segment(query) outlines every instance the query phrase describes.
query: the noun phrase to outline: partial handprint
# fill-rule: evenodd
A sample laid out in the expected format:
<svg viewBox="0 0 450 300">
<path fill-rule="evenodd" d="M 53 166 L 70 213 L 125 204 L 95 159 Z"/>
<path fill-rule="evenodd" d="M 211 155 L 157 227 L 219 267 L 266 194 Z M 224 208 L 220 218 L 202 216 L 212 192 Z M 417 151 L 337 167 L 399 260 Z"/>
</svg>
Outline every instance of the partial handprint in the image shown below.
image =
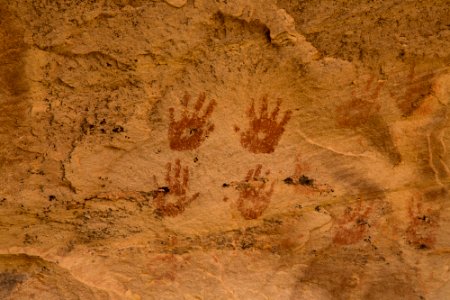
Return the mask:
<svg viewBox="0 0 450 300">
<path fill-rule="evenodd" d="M 267 190 L 266 185 L 267 179 L 260 177 L 262 166 L 258 164 L 256 170 L 251 169 L 248 173 L 246 177 L 244 182 L 241 182 L 238 186 L 240 193 L 237 203 L 237 207 L 243 217 L 248 220 L 252 219 L 256 219 L 262 215 L 262 214 L 267 208 L 270 202 L 274 187 L 274 183 L 273 182 Z M 270 172 L 266 172 L 267 176 Z"/>
<path fill-rule="evenodd" d="M 381 106 L 378 100 L 379 94 L 385 82 L 378 81 L 374 84 L 375 78 L 374 76 L 370 76 L 364 89 L 356 89 L 352 91 L 352 100 L 339 105 L 336 110 L 337 120 L 337 125 L 344 128 L 355 127 L 365 124 L 369 119 L 381 109 Z"/>
<path fill-rule="evenodd" d="M 168 135 L 170 145 L 170 149 L 179 151 L 188 150 L 192 150 L 198 148 L 202 143 L 214 129 L 214 125 L 208 120 L 213 111 L 216 104 L 214 100 L 210 101 L 205 110 L 204 114 L 200 117 L 200 111 L 205 101 L 206 96 L 203 92 L 199 96 L 197 101 L 194 106 L 194 111 L 189 115 L 188 105 L 191 98 L 189 94 L 185 94 L 182 100 L 183 111 L 180 119 L 176 121 L 174 114 L 174 108 L 169 108 L 170 120 Z"/>
<path fill-rule="evenodd" d="M 155 193 L 153 202 L 156 207 L 156 213 L 162 216 L 168 216 L 173 217 L 182 213 L 188 205 L 198 198 L 199 194 L 198 192 L 191 196 L 187 196 L 187 192 L 189 179 L 189 171 L 188 167 L 182 168 L 179 158 L 175 161 L 175 166 L 173 169 L 171 163 L 168 163 L 166 167 L 167 168 L 166 181 L 167 186 L 160 187 Z M 174 198 L 172 202 L 169 202 L 170 198 Z"/>
<path fill-rule="evenodd" d="M 336 220 L 337 227 L 333 239 L 333 243 L 341 245 L 347 245 L 354 244 L 363 239 L 368 230 L 369 225 L 368 220 L 368 216 L 372 209 L 370 206 L 363 209 L 362 202 L 358 202 L 360 203 L 355 207 L 347 207 L 342 217 Z"/>
<path fill-rule="evenodd" d="M 404 117 L 408 117 L 419 107 L 431 90 L 432 80 L 436 73 L 423 73 L 418 76 L 415 69 L 415 65 L 412 65 L 408 74 L 404 79 L 398 81 L 390 93 L 392 97 L 394 97 L 397 106 L 402 113 Z"/>
<path fill-rule="evenodd" d="M 273 153 L 285 129 L 284 127 L 290 119 L 292 113 L 290 110 L 286 111 L 280 122 L 277 122 L 277 117 L 280 110 L 281 100 L 278 100 L 275 108 L 269 116 L 267 96 L 262 97 L 262 103 L 259 117 L 257 115 L 255 109 L 255 104 L 253 99 L 247 114 L 249 118 L 249 127 L 245 132 L 241 133 L 241 145 L 249 151 L 253 153 Z M 240 129 L 236 127 L 238 131 Z"/>
<path fill-rule="evenodd" d="M 414 201 L 414 200 L 410 203 L 409 212 L 409 218 L 410 220 L 409 225 L 406 231 L 406 235 L 407 243 L 416 248 L 421 249 L 428 249 L 433 248 L 436 242 L 436 230 L 439 226 L 439 211 L 430 207 L 424 210 L 423 203 Z"/>
</svg>

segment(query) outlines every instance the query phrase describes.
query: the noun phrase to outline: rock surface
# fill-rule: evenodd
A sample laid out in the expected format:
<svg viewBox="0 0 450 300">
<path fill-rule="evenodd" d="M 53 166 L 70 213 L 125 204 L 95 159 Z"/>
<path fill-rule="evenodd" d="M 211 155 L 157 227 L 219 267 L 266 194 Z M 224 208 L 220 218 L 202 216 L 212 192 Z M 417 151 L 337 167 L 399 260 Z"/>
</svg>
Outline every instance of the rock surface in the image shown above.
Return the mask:
<svg viewBox="0 0 450 300">
<path fill-rule="evenodd" d="M 139 0 L 55 1 L 6 0 L 0 3 L 0 261 L 0 299 L 448 299 L 450 295 L 450 143 L 448 109 L 450 98 L 450 1 L 268 0 Z"/>
</svg>

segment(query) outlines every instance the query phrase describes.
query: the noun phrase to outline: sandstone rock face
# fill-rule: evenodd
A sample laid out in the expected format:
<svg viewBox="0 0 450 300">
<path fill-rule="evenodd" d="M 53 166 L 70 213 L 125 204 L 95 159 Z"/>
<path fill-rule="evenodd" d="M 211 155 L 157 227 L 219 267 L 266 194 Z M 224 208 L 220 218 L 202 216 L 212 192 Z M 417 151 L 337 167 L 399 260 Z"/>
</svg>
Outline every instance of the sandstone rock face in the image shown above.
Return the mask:
<svg viewBox="0 0 450 300">
<path fill-rule="evenodd" d="M 0 299 L 450 299 L 450 144 L 448 108 L 450 100 L 450 1 L 264 0 L 104 0 L 88 1 L 66 0 L 7 0 L 0 3 L 0 291 Z"/>
</svg>

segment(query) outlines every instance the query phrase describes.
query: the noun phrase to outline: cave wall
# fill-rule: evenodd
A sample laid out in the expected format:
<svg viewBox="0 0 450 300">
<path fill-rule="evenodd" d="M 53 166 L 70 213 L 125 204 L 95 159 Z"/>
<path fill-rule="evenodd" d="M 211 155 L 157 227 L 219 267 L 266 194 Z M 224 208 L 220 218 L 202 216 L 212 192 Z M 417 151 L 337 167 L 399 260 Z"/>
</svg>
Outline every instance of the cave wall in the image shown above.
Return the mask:
<svg viewBox="0 0 450 300">
<path fill-rule="evenodd" d="M 446 299 L 450 294 L 450 237 L 448 104 L 450 100 L 450 1 L 238 0 L 45 0 L 7 0 L 0 2 L 0 278 L 0 299 Z"/>
</svg>

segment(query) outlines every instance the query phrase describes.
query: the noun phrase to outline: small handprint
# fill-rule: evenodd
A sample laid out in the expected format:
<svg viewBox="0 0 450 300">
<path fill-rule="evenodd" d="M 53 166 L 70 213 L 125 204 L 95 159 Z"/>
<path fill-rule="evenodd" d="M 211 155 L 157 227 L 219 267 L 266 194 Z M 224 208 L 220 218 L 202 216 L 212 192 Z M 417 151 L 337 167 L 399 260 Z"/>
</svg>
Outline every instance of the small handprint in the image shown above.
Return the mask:
<svg viewBox="0 0 450 300">
<path fill-rule="evenodd" d="M 334 244 L 347 245 L 354 244 L 361 240 L 367 232 L 369 227 L 368 218 L 370 211 L 371 213 L 372 208 L 370 207 L 363 208 L 362 202 L 358 202 L 360 203 L 355 207 L 349 207 L 345 210 L 344 215 L 340 218 L 336 220 L 337 228 L 333 240 Z"/>
<path fill-rule="evenodd" d="M 197 101 L 194 106 L 194 111 L 189 115 L 188 105 L 191 98 L 189 94 L 185 94 L 182 100 L 182 105 L 184 108 L 181 117 L 177 122 L 175 119 L 174 107 L 169 109 L 169 114 L 170 121 L 168 135 L 170 145 L 170 149 L 179 151 L 188 150 L 192 150 L 198 148 L 203 141 L 208 137 L 208 134 L 214 130 L 214 125 L 208 120 L 213 111 L 216 104 L 217 103 L 213 100 L 207 105 L 206 110 L 202 116 L 200 116 L 200 111 L 205 101 L 206 96 L 203 92 L 199 96 Z"/>
<path fill-rule="evenodd" d="M 244 181 L 238 185 L 238 189 L 240 190 L 240 194 L 237 203 L 237 207 L 243 217 L 248 220 L 252 219 L 256 219 L 262 215 L 262 214 L 268 206 L 270 202 L 274 187 L 274 183 L 273 182 L 267 190 L 266 186 L 266 179 L 261 177 L 260 178 L 262 166 L 258 164 L 256 170 L 251 169 L 248 173 Z M 267 171 L 266 174 L 267 175 L 271 172 Z"/>
<path fill-rule="evenodd" d="M 245 132 L 241 133 L 241 145 L 249 151 L 253 153 L 273 153 L 285 129 L 285 126 L 291 117 L 292 111 L 290 110 L 286 111 L 281 121 L 277 123 L 277 117 L 280 110 L 281 100 L 278 100 L 275 108 L 269 116 L 267 95 L 262 98 L 262 103 L 259 117 L 257 115 L 255 109 L 255 104 L 253 99 L 247 114 L 250 120 L 249 124 L 250 126 Z M 237 126 L 235 130 L 240 130 Z"/>
<path fill-rule="evenodd" d="M 189 171 L 188 167 L 181 168 L 180 159 L 176 159 L 174 169 L 171 163 L 168 163 L 166 167 L 167 168 L 166 181 L 167 186 L 160 187 L 154 194 L 154 198 L 153 202 L 156 207 L 156 211 L 157 215 L 174 217 L 182 213 L 188 205 L 198 198 L 199 192 L 189 197 L 187 193 L 189 178 Z M 169 198 L 174 198 L 174 202 L 169 202 Z"/>
<path fill-rule="evenodd" d="M 371 76 L 368 80 L 365 88 L 360 90 L 359 95 L 357 94 L 357 90 L 352 90 L 352 100 L 349 101 L 342 104 L 336 108 L 337 121 L 337 125 L 344 128 L 360 126 L 364 124 L 375 114 L 382 108 L 378 100 L 379 94 L 385 82 L 379 81 L 374 84 L 375 77 Z"/>
</svg>

